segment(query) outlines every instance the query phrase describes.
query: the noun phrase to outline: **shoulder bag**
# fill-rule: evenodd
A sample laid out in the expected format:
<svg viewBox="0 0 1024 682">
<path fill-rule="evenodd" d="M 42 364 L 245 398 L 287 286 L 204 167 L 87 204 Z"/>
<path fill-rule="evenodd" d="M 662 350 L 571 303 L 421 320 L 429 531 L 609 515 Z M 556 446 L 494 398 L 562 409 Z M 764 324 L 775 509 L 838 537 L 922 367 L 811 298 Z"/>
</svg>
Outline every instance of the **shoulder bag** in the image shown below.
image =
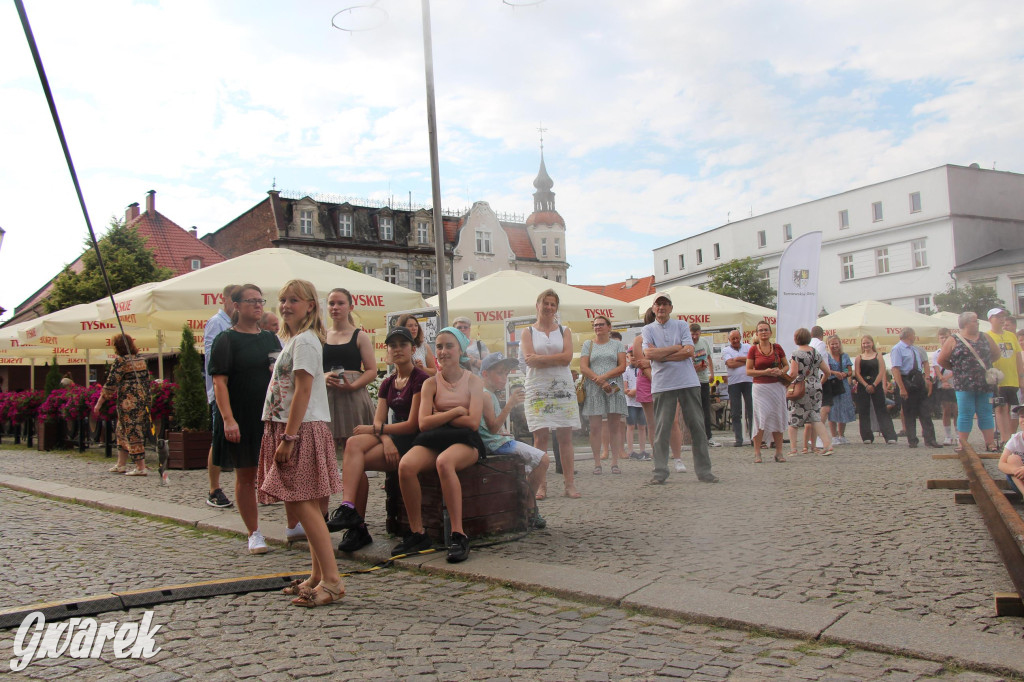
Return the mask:
<svg viewBox="0 0 1024 682">
<path fill-rule="evenodd" d="M 774 344 L 773 349 L 776 356 L 776 367 L 783 370 L 783 374 L 778 377 L 779 382 L 788 387 L 796 380 L 788 375 L 788 363 L 786 362 L 785 355 L 781 348 L 778 344 Z"/>
<path fill-rule="evenodd" d="M 973 346 L 969 343 L 958 333 L 954 334 L 957 340 L 964 344 L 984 370 L 986 383 L 994 389 L 1004 377 L 1003 372 L 995 367 L 987 367 Z"/>
</svg>

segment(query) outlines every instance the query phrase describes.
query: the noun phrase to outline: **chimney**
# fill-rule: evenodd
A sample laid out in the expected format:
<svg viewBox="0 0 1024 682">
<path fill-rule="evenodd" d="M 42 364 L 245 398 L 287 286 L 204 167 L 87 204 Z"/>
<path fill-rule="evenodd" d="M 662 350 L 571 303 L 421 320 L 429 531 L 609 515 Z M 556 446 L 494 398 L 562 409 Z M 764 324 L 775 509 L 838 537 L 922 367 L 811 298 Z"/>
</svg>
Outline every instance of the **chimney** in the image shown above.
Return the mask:
<svg viewBox="0 0 1024 682">
<path fill-rule="evenodd" d="M 125 216 L 125 220 L 126 224 L 130 223 L 134 220 L 139 217 L 139 202 L 134 202 L 126 208 Z"/>
<path fill-rule="evenodd" d="M 628 279 L 625 280 L 624 284 L 624 288 L 629 289 L 636 285 L 638 281 L 633 275 L 630 275 Z"/>
<path fill-rule="evenodd" d="M 155 190 L 148 190 L 146 197 L 146 213 L 155 213 Z"/>
<path fill-rule="evenodd" d="M 198 231 L 196 226 L 192 226 L 190 230 L 191 235 L 195 238 L 198 239 Z"/>
</svg>

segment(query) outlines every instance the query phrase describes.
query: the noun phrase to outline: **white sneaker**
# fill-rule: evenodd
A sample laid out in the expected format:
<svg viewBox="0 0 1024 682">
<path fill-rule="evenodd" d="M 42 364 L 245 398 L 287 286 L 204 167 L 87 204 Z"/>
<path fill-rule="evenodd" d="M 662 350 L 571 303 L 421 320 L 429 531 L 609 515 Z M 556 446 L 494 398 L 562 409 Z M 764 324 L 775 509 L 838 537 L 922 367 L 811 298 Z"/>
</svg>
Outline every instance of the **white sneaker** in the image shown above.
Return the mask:
<svg viewBox="0 0 1024 682">
<path fill-rule="evenodd" d="M 708 446 L 711 447 L 723 447 L 718 443 L 712 439 L 708 439 Z"/>
<path fill-rule="evenodd" d="M 364 471 L 365 475 L 369 478 L 375 478 L 378 476 L 379 472 L 375 471 Z"/>
<path fill-rule="evenodd" d="M 248 538 L 248 549 L 250 554 L 256 555 L 265 553 L 269 550 L 264 537 L 260 531 L 256 529 Z"/>
<path fill-rule="evenodd" d="M 953 440 L 951 436 L 947 436 L 944 440 L 943 444 L 947 446 L 949 446 L 953 444 Z"/>
<path fill-rule="evenodd" d="M 302 527 L 301 523 L 297 523 L 294 528 L 286 528 L 286 540 L 290 542 L 306 540 L 306 535 Z"/>
<path fill-rule="evenodd" d="M 681 459 L 675 459 L 675 468 L 676 472 L 683 473 L 687 471 L 687 469 L 685 465 Z"/>
</svg>

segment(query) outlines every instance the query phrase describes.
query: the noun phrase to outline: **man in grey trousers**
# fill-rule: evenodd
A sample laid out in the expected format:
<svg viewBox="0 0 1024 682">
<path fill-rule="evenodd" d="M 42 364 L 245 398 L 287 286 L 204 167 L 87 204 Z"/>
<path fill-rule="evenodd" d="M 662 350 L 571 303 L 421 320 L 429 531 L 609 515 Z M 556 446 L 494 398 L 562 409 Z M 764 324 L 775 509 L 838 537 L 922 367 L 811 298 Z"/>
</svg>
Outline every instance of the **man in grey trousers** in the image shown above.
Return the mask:
<svg viewBox="0 0 1024 682">
<path fill-rule="evenodd" d="M 668 294 L 660 294 L 653 303 L 655 321 L 642 329 L 643 351 L 652 366 L 652 391 L 655 419 L 654 472 L 649 484 L 664 484 L 669 476 L 668 461 L 670 435 L 677 404 L 692 437 L 692 449 L 695 472 L 701 482 L 714 483 L 720 480 L 711 473 L 708 439 L 705 431 L 699 379 L 693 364 L 694 346 L 688 323 L 670 318 L 673 307 Z"/>
</svg>

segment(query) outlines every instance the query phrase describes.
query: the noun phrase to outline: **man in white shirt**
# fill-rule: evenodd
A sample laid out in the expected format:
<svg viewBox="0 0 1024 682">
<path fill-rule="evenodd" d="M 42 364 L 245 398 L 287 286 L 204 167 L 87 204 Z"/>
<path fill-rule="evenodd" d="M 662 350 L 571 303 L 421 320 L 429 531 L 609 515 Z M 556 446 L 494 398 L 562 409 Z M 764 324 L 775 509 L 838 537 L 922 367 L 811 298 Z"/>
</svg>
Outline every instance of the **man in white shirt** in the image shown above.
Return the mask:
<svg viewBox="0 0 1024 682">
<path fill-rule="evenodd" d="M 652 392 L 655 414 L 654 472 L 649 484 L 664 484 L 668 477 L 669 440 L 677 405 L 681 408 L 683 419 L 691 433 L 695 471 L 700 482 L 715 483 L 720 480 L 711 472 L 711 464 L 700 396 L 700 383 L 693 363 L 694 347 L 688 324 L 680 320 L 671 320 L 672 302 L 668 294 L 659 294 L 653 304 L 654 322 L 642 328 L 643 353 L 652 365 Z"/>
<path fill-rule="evenodd" d="M 215 423 L 220 417 L 215 398 L 212 377 L 209 373 L 209 362 L 214 341 L 219 334 L 232 327 L 232 316 L 235 310 L 235 305 L 231 298 L 240 287 L 236 285 L 228 285 L 223 290 L 223 308 L 208 320 L 204 328 L 204 371 L 207 395 L 211 413 L 211 422 L 210 427 L 212 432 Z M 208 456 L 208 472 L 210 491 L 207 500 L 207 504 L 214 507 L 223 508 L 229 507 L 233 504 L 223 492 L 220 486 L 220 479 L 221 467 L 214 464 L 214 448 L 212 444 Z"/>
<path fill-rule="evenodd" d="M 742 342 L 742 333 L 738 330 L 734 330 L 729 333 L 729 345 L 722 350 L 721 357 L 727 369 L 728 390 L 731 409 L 731 419 L 735 439 L 734 447 L 742 447 L 745 440 L 749 441 L 752 431 L 752 378 L 746 374 L 746 362 L 751 346 Z M 746 430 L 742 429 L 744 415 L 746 420 Z"/>
<path fill-rule="evenodd" d="M 713 348 L 710 338 L 702 337 L 700 325 L 692 322 L 689 326 L 695 350 L 693 362 L 700 382 L 701 400 L 705 418 L 705 432 L 710 447 L 721 447 L 712 438 L 711 401 L 710 388 L 715 379 L 713 363 Z"/>
</svg>

